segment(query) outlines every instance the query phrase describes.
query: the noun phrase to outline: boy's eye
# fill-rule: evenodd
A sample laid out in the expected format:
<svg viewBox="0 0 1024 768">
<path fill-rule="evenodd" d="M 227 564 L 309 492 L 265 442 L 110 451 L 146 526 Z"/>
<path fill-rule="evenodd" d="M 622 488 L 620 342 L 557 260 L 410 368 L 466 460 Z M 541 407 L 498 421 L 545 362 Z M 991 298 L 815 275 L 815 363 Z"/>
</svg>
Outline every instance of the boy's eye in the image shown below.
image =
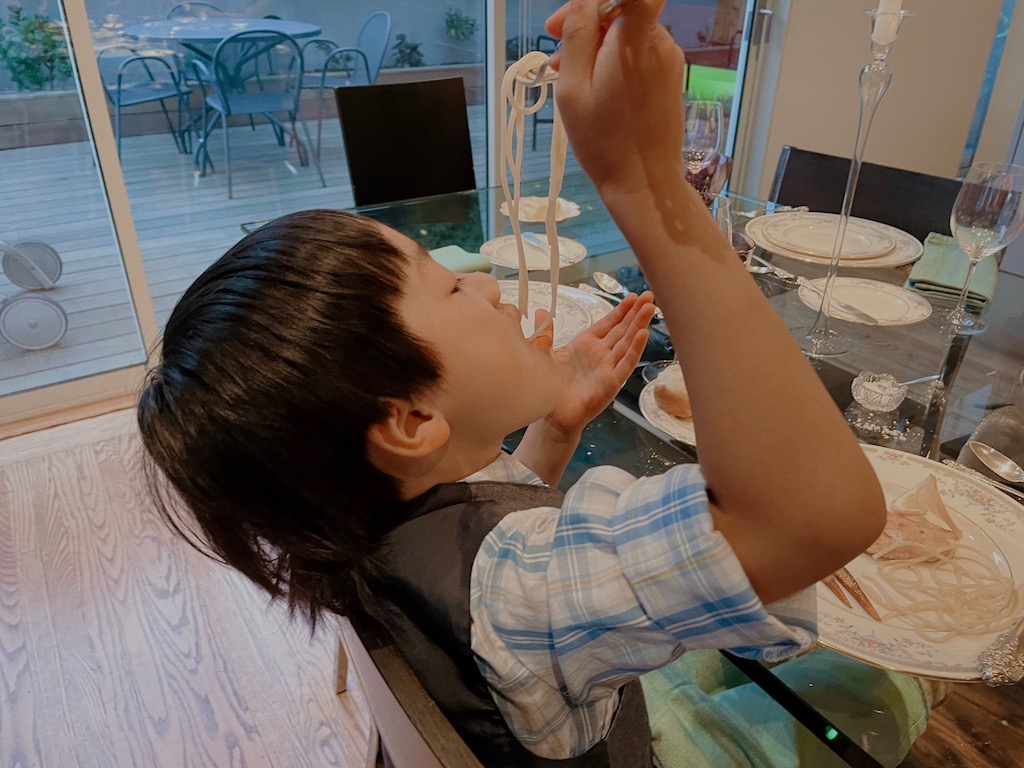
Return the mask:
<svg viewBox="0 0 1024 768">
<path fill-rule="evenodd" d="M 461 278 L 457 278 L 453 286 L 451 293 L 453 294 L 459 292 L 461 289 L 461 285 L 463 278 L 459 277 Z"/>
</svg>

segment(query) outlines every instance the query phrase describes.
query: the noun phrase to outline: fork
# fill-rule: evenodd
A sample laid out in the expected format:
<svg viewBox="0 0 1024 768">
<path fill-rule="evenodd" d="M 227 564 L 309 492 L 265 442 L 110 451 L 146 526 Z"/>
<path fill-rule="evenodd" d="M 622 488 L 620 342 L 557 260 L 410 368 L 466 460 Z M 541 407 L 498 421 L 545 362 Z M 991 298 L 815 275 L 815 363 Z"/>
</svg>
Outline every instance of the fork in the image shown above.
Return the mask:
<svg viewBox="0 0 1024 768">
<path fill-rule="evenodd" d="M 537 69 L 532 78 L 524 76 L 517 79 L 527 87 L 535 87 L 542 84 L 548 69 L 551 57 L 560 50 L 563 41 L 561 39 L 556 46 L 555 51 L 542 62 Z M 600 21 L 606 19 L 615 9 L 625 5 L 633 0 L 606 0 L 599 8 L 598 13 Z"/>
<path fill-rule="evenodd" d="M 980 653 L 978 658 L 983 680 L 992 686 L 1020 682 L 1024 677 L 1024 619 L 1020 620 L 1012 630 L 999 636 L 988 648 Z"/>
<path fill-rule="evenodd" d="M 550 256 L 551 250 L 550 246 L 534 233 L 530 232 L 522 232 L 522 239 L 526 242 L 543 251 L 546 255 Z M 564 265 L 573 263 L 571 258 L 560 252 L 559 257 L 560 263 Z"/>
</svg>

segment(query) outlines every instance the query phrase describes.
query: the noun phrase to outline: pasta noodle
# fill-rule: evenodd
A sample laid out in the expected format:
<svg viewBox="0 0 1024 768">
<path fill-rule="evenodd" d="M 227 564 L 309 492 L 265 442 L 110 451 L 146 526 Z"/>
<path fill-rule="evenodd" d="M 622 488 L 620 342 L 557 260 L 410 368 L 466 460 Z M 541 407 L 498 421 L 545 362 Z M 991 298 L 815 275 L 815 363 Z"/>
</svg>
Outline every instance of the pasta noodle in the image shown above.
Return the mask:
<svg viewBox="0 0 1024 768">
<path fill-rule="evenodd" d="M 519 216 L 525 116 L 536 112 L 544 106 L 554 86 L 546 82 L 539 86 L 539 96 L 531 106 L 525 103 L 527 87 L 523 81 L 530 78 L 547 56 L 539 51 L 531 51 L 509 67 L 503 77 L 501 92 L 506 109 L 502 126 L 501 149 L 502 164 L 506 171 L 501 174 L 501 183 L 516 244 L 519 266 L 519 312 L 522 317 L 527 317 L 529 308 L 529 278 Z M 545 330 L 554 322 L 556 310 L 560 256 L 557 232 L 557 201 L 562 185 L 568 142 L 555 100 L 553 98 L 554 114 L 550 158 L 550 175 L 545 230 L 550 253 L 551 301 L 548 317 L 543 325 L 534 332 L 534 336 Z M 510 191 L 508 178 L 509 174 L 513 178 Z"/>
<path fill-rule="evenodd" d="M 879 561 L 877 577 L 866 574 L 857 577 L 882 615 L 882 621 L 888 623 L 895 618 L 929 642 L 945 642 L 956 636 L 994 634 L 1005 630 L 1018 619 L 1020 598 L 1012 577 L 1002 575 L 991 555 L 973 546 L 959 542 L 952 547 L 941 550 L 908 542 L 896 542 L 893 547 L 913 547 L 920 551 L 916 557 L 902 560 Z M 887 551 L 883 550 L 873 555 L 877 559 Z"/>
</svg>

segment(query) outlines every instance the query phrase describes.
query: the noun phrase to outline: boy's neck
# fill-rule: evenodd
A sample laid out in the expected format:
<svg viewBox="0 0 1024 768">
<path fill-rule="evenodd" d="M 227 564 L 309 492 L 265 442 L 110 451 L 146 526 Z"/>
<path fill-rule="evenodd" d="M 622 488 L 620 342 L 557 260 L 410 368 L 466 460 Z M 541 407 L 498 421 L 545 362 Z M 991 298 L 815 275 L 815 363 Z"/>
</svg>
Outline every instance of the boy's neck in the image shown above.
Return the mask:
<svg viewBox="0 0 1024 768">
<path fill-rule="evenodd" d="M 495 445 L 470 448 L 466 447 L 460 449 L 450 444 L 437 454 L 422 460 L 402 462 L 390 472 L 399 482 L 401 499 L 405 501 L 415 498 L 437 485 L 444 483 L 458 482 L 488 466 L 501 454 L 501 442 Z"/>
</svg>

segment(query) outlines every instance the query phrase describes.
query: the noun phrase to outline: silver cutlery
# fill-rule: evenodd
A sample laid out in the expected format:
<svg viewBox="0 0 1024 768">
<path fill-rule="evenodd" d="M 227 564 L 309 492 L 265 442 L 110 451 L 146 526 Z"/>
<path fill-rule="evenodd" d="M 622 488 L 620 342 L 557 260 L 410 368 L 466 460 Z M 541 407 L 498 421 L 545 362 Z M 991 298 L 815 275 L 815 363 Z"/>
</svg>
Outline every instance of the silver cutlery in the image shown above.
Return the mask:
<svg viewBox="0 0 1024 768">
<path fill-rule="evenodd" d="M 592 277 L 599 288 L 608 293 L 613 294 L 620 298 L 624 298 L 628 293 L 627 289 L 615 278 L 607 273 L 598 271 L 593 273 Z M 655 318 L 660 319 L 664 318 L 662 311 L 655 305 Z"/>
<path fill-rule="evenodd" d="M 997 475 L 1012 483 L 1024 483 L 1024 470 L 1014 461 L 989 445 L 973 440 L 969 440 L 967 445 L 979 460 Z"/>
<path fill-rule="evenodd" d="M 950 459 L 944 459 L 941 463 L 958 471 L 980 480 L 993 487 L 1007 494 L 1015 497 L 1024 500 L 1024 492 L 1007 485 L 994 480 L 975 470 Z"/>
<path fill-rule="evenodd" d="M 551 249 L 549 245 L 534 233 L 530 232 L 523 232 L 522 237 L 523 241 L 533 246 L 542 250 L 546 255 L 550 257 Z M 571 259 L 559 251 L 559 260 L 561 264 L 568 264 L 573 263 Z"/>
<path fill-rule="evenodd" d="M 806 287 L 820 296 L 824 296 L 824 289 L 805 277 L 789 272 L 754 254 L 749 257 L 768 268 L 771 273 L 785 280 L 794 281 L 798 286 Z M 856 318 L 861 322 L 868 325 L 878 325 L 880 320 L 861 309 L 840 300 L 832 296 L 831 305 Z"/>
<path fill-rule="evenodd" d="M 1012 630 L 999 636 L 986 650 L 979 654 L 978 660 L 982 671 L 982 679 L 990 685 L 1012 684 L 1020 682 L 1024 677 L 1024 619 L 1020 620 Z"/>
</svg>

